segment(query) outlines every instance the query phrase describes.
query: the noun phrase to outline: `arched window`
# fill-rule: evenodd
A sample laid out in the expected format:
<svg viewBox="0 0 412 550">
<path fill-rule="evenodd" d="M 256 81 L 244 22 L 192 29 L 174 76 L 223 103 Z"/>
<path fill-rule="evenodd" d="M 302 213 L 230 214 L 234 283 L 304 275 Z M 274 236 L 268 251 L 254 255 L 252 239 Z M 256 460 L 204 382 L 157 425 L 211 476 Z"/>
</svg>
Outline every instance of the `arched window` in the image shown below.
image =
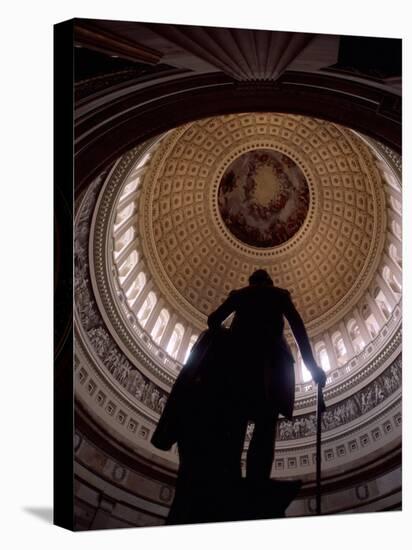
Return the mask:
<svg viewBox="0 0 412 550">
<path fill-rule="evenodd" d="M 116 240 L 114 251 L 115 255 L 115 257 L 119 255 L 122 250 L 131 242 L 134 237 L 135 233 L 135 228 L 133 227 L 129 227 L 122 235 L 121 237 Z"/>
<path fill-rule="evenodd" d="M 136 171 L 142 167 L 147 163 L 151 156 L 151 152 L 149 151 L 150 152 L 146 152 L 136 165 L 134 169 Z"/>
<path fill-rule="evenodd" d="M 401 295 L 401 285 L 388 266 L 384 266 L 382 274 L 383 277 L 386 282 L 396 298 L 397 298 L 398 300 Z"/>
<path fill-rule="evenodd" d="M 305 364 L 301 358 L 300 364 L 300 368 L 302 377 L 302 381 L 305 383 L 311 381 L 312 379 L 311 373 L 310 372 L 307 368 Z"/>
<path fill-rule="evenodd" d="M 396 212 L 401 215 L 402 213 L 402 206 L 400 202 L 392 196 L 390 198 L 391 205 L 392 207 L 395 211 Z"/>
<path fill-rule="evenodd" d="M 136 278 L 136 280 L 135 280 L 127 291 L 126 294 L 129 305 L 130 304 L 134 302 L 141 292 L 146 283 L 146 276 L 144 272 L 140 272 Z"/>
<path fill-rule="evenodd" d="M 393 220 L 392 220 L 391 224 L 392 230 L 395 236 L 399 239 L 401 239 L 402 235 L 402 231 L 401 227 L 397 221 Z"/>
<path fill-rule="evenodd" d="M 138 260 L 138 254 L 136 250 L 134 250 L 123 263 L 120 267 L 119 270 L 119 279 L 121 283 L 122 283 L 136 264 L 137 264 Z"/>
<path fill-rule="evenodd" d="M 126 220 L 132 215 L 135 207 L 135 204 L 133 200 L 131 203 L 122 209 L 119 210 L 116 216 L 114 227 L 115 230 Z"/>
<path fill-rule="evenodd" d="M 378 287 L 375 288 L 374 295 L 375 301 L 383 315 L 387 319 L 390 317 L 391 307 L 383 291 Z"/>
<path fill-rule="evenodd" d="M 326 348 L 327 347 L 325 347 L 320 350 L 319 355 L 320 364 L 323 369 L 323 370 L 328 371 L 331 369 L 328 355 Z"/>
<path fill-rule="evenodd" d="M 321 341 L 315 346 L 315 350 L 318 361 L 320 365 L 323 369 L 325 371 L 329 371 L 331 367 L 327 350 L 326 345 L 323 341 Z"/>
<path fill-rule="evenodd" d="M 141 325 L 144 326 L 152 311 L 157 301 L 157 297 L 153 291 L 151 291 L 143 303 L 137 315 L 137 317 Z"/>
<path fill-rule="evenodd" d="M 396 263 L 402 268 L 402 261 L 401 257 L 398 253 L 397 248 L 392 244 L 390 244 L 389 249 L 389 254 L 392 260 Z"/>
<path fill-rule="evenodd" d="M 362 351 L 366 344 L 363 339 L 358 325 L 355 319 L 351 319 L 348 323 L 348 331 L 354 347 L 356 353 L 360 353 Z"/>
<path fill-rule="evenodd" d="M 169 313 L 164 307 L 161 311 L 158 317 L 151 333 L 154 341 L 159 344 L 166 328 L 168 321 L 169 323 L 170 315 Z"/>
<path fill-rule="evenodd" d="M 384 162 L 378 162 L 377 164 L 381 169 L 386 181 L 390 187 L 391 187 L 397 191 L 400 191 L 401 189 L 399 184 L 392 172 L 390 171 Z"/>
<path fill-rule="evenodd" d="M 120 202 L 124 199 L 134 191 L 135 191 L 138 185 L 140 178 L 138 177 L 133 179 L 129 182 L 127 184 L 124 188 L 122 194 L 120 198 Z"/>
<path fill-rule="evenodd" d="M 198 336 L 199 335 L 195 334 L 191 336 L 188 347 L 187 348 L 183 363 L 186 363 L 188 359 L 192 348 L 198 337 Z"/>
<path fill-rule="evenodd" d="M 362 315 L 365 321 L 365 324 L 372 339 L 374 339 L 379 331 L 380 327 L 374 314 L 372 313 L 368 304 L 364 304 L 361 309 Z"/>
<path fill-rule="evenodd" d="M 369 319 L 370 320 L 366 322 L 366 326 L 370 334 L 372 339 L 374 339 L 376 336 L 378 332 L 377 328 L 375 323 Z"/>
<path fill-rule="evenodd" d="M 171 357 L 176 358 L 179 347 L 183 337 L 184 331 L 184 327 L 179 323 L 177 323 L 174 328 L 173 332 L 167 346 L 166 351 Z"/>
<path fill-rule="evenodd" d="M 338 365 L 342 365 L 345 361 L 346 355 L 347 357 L 347 352 L 345 344 L 342 336 L 340 332 L 341 331 L 336 331 L 332 336 L 332 341 L 337 359 Z"/>
</svg>

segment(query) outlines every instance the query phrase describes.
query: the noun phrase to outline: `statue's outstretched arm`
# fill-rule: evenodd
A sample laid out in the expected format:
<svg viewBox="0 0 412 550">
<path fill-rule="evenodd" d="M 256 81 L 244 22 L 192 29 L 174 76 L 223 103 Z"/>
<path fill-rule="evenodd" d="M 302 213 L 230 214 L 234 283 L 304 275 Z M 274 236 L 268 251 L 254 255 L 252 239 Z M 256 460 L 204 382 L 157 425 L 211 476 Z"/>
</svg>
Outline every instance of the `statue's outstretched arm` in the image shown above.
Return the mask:
<svg viewBox="0 0 412 550">
<path fill-rule="evenodd" d="M 326 380 L 326 375 L 322 368 L 318 366 L 314 357 L 309 339 L 302 319 L 299 313 L 293 303 L 288 291 L 285 295 L 285 305 L 284 314 L 289 323 L 296 340 L 299 346 L 303 361 L 310 372 L 314 381 L 324 387 Z"/>
</svg>

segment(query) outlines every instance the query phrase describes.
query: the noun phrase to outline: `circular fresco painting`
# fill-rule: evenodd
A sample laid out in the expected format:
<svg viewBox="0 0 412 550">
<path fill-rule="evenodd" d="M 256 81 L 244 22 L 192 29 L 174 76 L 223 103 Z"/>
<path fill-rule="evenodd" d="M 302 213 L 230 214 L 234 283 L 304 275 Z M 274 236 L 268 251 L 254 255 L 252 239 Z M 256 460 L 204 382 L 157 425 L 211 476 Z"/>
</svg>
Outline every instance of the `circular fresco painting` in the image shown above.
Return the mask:
<svg viewBox="0 0 412 550">
<path fill-rule="evenodd" d="M 227 168 L 220 182 L 218 193 L 218 205 L 221 216 L 227 228 L 237 239 L 251 246 L 264 248 L 277 246 L 289 240 L 303 224 L 309 209 L 309 189 L 304 174 L 292 159 L 281 153 L 273 150 L 257 149 L 243 154 L 234 160 Z"/>
</svg>

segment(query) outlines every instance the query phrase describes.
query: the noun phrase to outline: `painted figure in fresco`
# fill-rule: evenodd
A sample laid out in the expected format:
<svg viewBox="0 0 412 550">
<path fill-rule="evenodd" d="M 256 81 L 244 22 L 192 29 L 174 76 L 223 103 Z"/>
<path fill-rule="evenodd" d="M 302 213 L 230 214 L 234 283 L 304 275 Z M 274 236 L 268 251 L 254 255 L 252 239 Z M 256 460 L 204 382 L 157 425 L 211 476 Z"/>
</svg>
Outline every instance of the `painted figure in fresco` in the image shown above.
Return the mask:
<svg viewBox="0 0 412 550">
<path fill-rule="evenodd" d="M 255 425 L 247 456 L 246 477 L 250 479 L 263 480 L 269 478 L 273 461 L 277 419 L 280 413 L 287 418 L 292 418 L 295 395 L 294 360 L 283 334 L 285 317 L 289 323 L 300 350 L 304 362 L 316 383 L 325 384 L 326 376 L 323 370 L 316 363 L 303 322 L 291 299 L 289 291 L 274 286 L 269 274 L 261 269 L 254 272 L 250 277 L 248 286 L 231 292 L 226 300 L 208 317 L 208 325 L 211 330 L 219 330 L 225 319 L 234 312 L 233 320 L 230 328 L 231 340 L 231 353 L 229 357 L 231 372 L 231 397 L 234 414 L 233 418 L 241 428 L 234 428 L 234 432 L 245 435 L 248 421 L 253 421 Z M 241 454 L 242 445 L 235 445 Z"/>
</svg>

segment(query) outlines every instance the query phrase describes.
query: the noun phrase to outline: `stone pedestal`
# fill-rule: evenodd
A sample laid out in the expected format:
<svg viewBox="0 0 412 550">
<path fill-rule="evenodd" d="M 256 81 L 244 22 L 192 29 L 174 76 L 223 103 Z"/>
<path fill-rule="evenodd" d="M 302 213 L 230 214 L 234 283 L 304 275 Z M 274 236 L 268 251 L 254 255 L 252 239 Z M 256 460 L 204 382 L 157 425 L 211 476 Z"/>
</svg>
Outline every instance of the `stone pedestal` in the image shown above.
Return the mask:
<svg viewBox="0 0 412 550">
<path fill-rule="evenodd" d="M 167 525 L 197 523 L 281 518 L 285 516 L 286 509 L 299 492 L 301 485 L 301 481 L 283 481 L 271 480 L 255 482 L 245 479 L 213 482 L 209 479 L 189 482 L 181 481 L 177 486 L 174 500 L 166 523 Z"/>
</svg>

